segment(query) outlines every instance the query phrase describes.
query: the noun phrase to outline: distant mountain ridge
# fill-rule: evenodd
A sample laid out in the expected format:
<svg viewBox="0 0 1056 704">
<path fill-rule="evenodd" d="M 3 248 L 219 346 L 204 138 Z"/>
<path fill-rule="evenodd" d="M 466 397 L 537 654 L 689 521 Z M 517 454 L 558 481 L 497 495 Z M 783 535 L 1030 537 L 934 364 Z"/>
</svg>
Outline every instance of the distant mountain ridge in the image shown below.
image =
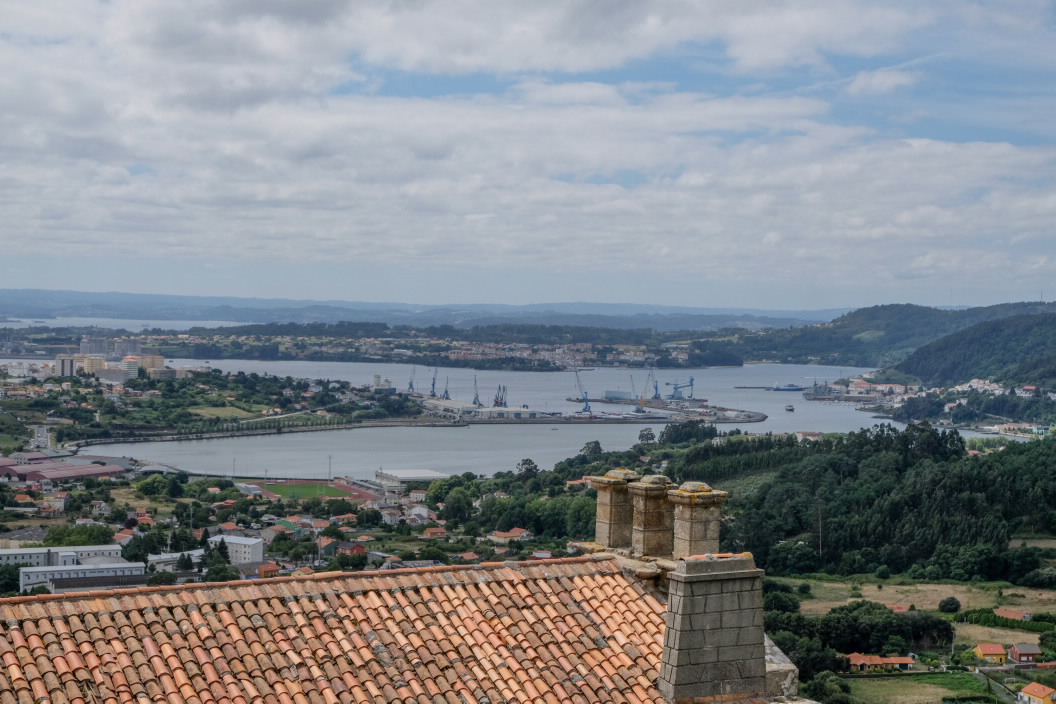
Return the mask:
<svg viewBox="0 0 1056 704">
<path fill-rule="evenodd" d="M 36 318 L 67 317 L 87 317 L 129 320 L 226 320 L 243 323 L 296 322 L 302 323 L 373 322 L 420 327 L 451 325 L 459 328 L 506 323 L 525 323 L 545 325 L 572 325 L 626 329 L 648 328 L 662 332 L 681 330 L 716 330 L 730 327 L 756 330 L 768 327 L 802 326 L 830 320 L 849 309 L 773 311 L 750 309 L 582 302 L 520 305 L 496 304 L 461 304 L 429 305 L 224 297 L 10 289 L 0 291 L 0 316 Z"/>
</svg>

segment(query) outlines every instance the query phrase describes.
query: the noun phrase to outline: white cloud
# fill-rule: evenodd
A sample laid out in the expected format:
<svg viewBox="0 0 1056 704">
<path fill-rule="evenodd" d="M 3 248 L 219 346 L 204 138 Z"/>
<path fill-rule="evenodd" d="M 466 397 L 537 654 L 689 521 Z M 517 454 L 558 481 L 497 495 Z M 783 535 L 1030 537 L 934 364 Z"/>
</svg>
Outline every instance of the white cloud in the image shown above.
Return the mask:
<svg viewBox="0 0 1056 704">
<path fill-rule="evenodd" d="M 890 93 L 901 88 L 912 86 L 919 80 L 920 76 L 918 72 L 884 69 L 875 71 L 861 71 L 851 80 L 846 89 L 847 93 L 854 96 L 867 95 L 882 95 Z"/>
<path fill-rule="evenodd" d="M 893 284 L 908 274 L 942 276 L 942 266 L 973 266 L 996 277 L 1013 271 L 1017 257 L 1050 274 L 1056 257 L 1034 256 L 1050 235 L 1056 155 L 1046 146 L 896 138 L 870 125 L 838 120 L 839 87 L 829 93 L 715 88 L 679 89 L 676 76 L 625 76 L 614 70 L 637 57 L 676 58 L 690 44 L 725 53 L 735 74 L 756 85 L 791 67 L 835 73 L 834 56 L 883 57 L 883 66 L 897 63 L 889 56 L 919 42 L 913 33 L 966 12 L 960 4 L 939 4 L 926 15 L 906 4 L 784 3 L 750 1 L 719 6 L 697 2 L 387 3 L 325 2 L 302 8 L 289 2 L 117 0 L 96 5 L 74 3 L 58 16 L 31 4 L 18 4 L 0 44 L 0 63 L 17 69 L 0 73 L 1 236 L 7 252 L 221 257 L 421 268 L 522 267 L 565 272 L 604 268 L 653 274 L 699 262 L 713 282 L 747 281 L 761 271 L 769 287 L 805 279 L 852 287 L 864 278 Z M 420 72 L 419 82 L 444 73 L 488 72 L 509 86 L 498 91 L 422 97 L 373 94 L 359 87 L 390 79 L 391 69 Z M 883 95 L 911 85 L 919 75 L 903 68 L 863 70 L 844 84 L 851 95 Z M 1034 101 L 1015 112 L 986 108 L 994 126 L 1032 114 L 1041 134 L 1044 110 Z M 969 17 L 949 29 L 962 35 L 984 32 L 986 4 L 975 4 Z M 546 72 L 613 70 L 591 80 Z M 995 25 L 1009 33 L 1023 28 L 1010 20 Z M 752 270 L 745 270 L 745 243 L 752 247 Z M 928 104 L 928 120 L 940 119 L 940 106 Z"/>
</svg>

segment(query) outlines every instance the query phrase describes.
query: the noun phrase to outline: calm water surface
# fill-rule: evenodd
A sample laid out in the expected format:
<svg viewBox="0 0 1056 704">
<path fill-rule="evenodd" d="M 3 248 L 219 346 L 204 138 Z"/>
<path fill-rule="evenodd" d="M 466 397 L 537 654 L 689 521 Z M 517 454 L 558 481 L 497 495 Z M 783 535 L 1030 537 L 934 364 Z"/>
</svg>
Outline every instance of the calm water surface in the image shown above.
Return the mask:
<svg viewBox="0 0 1056 704">
<path fill-rule="evenodd" d="M 636 442 L 641 428 L 652 427 L 658 435 L 664 424 L 657 420 L 643 425 L 569 425 L 473 426 L 466 428 L 376 428 L 197 441 L 92 446 L 91 453 L 134 457 L 172 465 L 192 473 L 221 475 L 320 478 L 339 475 L 372 478 L 376 469 L 431 469 L 453 473 L 469 471 L 483 475 L 513 469 L 521 459 L 530 458 L 544 468 L 575 454 L 590 440 L 598 440 L 605 450 L 625 450 Z M 764 412 L 769 418 L 762 423 L 722 424 L 722 431 L 737 428 L 753 433 L 806 431 L 845 432 L 881 423 L 850 405 L 806 401 L 800 393 L 769 391 L 774 384 L 809 384 L 862 373 L 866 368 L 762 364 L 734 368 L 655 371 L 663 395 L 670 393 L 668 382 L 686 383 L 693 376 L 695 398 L 706 398 L 711 405 Z M 565 400 L 578 394 L 575 375 L 571 372 L 531 373 L 440 368 L 436 373 L 438 395 L 446 385 L 452 398 L 469 402 L 474 398 L 474 377 L 481 400 L 489 406 L 499 384 L 507 386 L 509 406 L 527 405 L 549 411 L 575 411 L 583 404 Z M 376 373 L 391 380 L 398 389 L 406 389 L 413 373 L 415 389 L 429 393 L 434 369 L 394 364 L 224 360 L 212 365 L 225 370 L 370 383 Z M 578 374 L 590 398 L 602 398 L 606 390 L 631 391 L 631 371 L 600 368 Z M 633 371 L 635 390 L 641 394 L 649 372 Z M 595 410 L 627 411 L 629 407 L 591 402 Z M 199 366 L 203 360 L 175 360 L 168 366 Z M 764 389 L 740 389 L 736 386 L 768 387 Z M 791 402 L 795 412 L 783 410 Z"/>
</svg>

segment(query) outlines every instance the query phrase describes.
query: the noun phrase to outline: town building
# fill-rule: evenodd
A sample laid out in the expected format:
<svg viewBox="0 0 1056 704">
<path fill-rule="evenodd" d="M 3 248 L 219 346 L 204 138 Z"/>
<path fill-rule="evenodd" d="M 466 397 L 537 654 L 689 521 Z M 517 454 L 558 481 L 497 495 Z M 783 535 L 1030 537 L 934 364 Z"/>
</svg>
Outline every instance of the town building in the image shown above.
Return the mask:
<svg viewBox="0 0 1056 704">
<path fill-rule="evenodd" d="M 1007 654 L 1005 649 L 1001 644 L 985 643 L 981 643 L 976 646 L 971 651 L 977 658 L 990 664 L 1001 665 L 1005 663 L 1007 658 Z"/>
<path fill-rule="evenodd" d="M 429 482 L 450 479 L 449 475 L 429 469 L 407 469 L 385 470 L 378 469 L 375 473 L 375 480 L 387 491 L 402 494 L 406 493 L 408 484 L 415 482 Z"/>
<path fill-rule="evenodd" d="M 70 701 L 80 682 L 91 682 L 95 699 L 178 701 L 343 702 L 635 702 L 642 703 L 795 701 L 796 670 L 763 636 L 762 576 L 750 555 L 719 553 L 710 520 L 726 495 L 694 482 L 675 487 L 631 473 L 612 478 L 605 505 L 599 500 L 597 555 L 515 563 L 409 568 L 391 560 L 384 571 L 320 574 L 304 568 L 297 577 L 0 599 L 5 620 L 0 639 L 0 692 L 11 692 L 11 701 Z M 655 551 L 666 579 L 650 576 L 647 566 L 628 571 L 617 554 L 604 554 L 603 542 L 620 541 L 625 532 L 633 546 L 699 548 L 683 558 Z M 624 488 L 634 499 L 631 512 L 612 511 Z M 615 513 L 634 519 L 629 526 L 617 525 Z M 678 512 L 669 523 L 663 519 L 668 504 Z"/>
<path fill-rule="evenodd" d="M 1017 695 L 1017 704 L 1054 704 L 1054 695 L 1056 695 L 1056 690 L 1046 686 L 1037 682 L 1032 682 L 1024 687 Z"/>
<path fill-rule="evenodd" d="M 253 538 L 234 535 L 214 535 L 207 540 L 215 550 L 222 540 L 227 547 L 229 559 L 232 565 L 255 562 L 262 562 L 264 553 L 264 540 L 260 538 Z"/>
<path fill-rule="evenodd" d="M 1011 645 L 1008 651 L 1008 657 L 1009 661 L 1019 664 L 1031 664 L 1036 663 L 1038 658 L 1042 652 L 1039 646 L 1035 644 L 1029 644 L 1020 643 Z"/>
<path fill-rule="evenodd" d="M 41 566 L 65 566 L 76 565 L 91 558 L 120 559 L 121 555 L 121 546 L 116 544 L 95 546 L 37 547 L 0 549 L 0 565 L 7 564 L 16 564 L 34 567 Z"/>
</svg>

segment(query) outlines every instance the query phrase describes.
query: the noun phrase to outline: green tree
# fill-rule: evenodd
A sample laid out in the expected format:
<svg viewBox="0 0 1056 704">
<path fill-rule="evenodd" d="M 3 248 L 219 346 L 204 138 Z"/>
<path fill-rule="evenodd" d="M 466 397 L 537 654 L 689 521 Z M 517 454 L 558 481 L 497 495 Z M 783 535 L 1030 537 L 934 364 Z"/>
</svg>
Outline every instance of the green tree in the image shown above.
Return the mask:
<svg viewBox="0 0 1056 704">
<path fill-rule="evenodd" d="M 242 578 L 238 569 L 228 564 L 219 564 L 208 568 L 205 574 L 204 581 L 209 582 L 218 582 L 238 580 Z"/>
<path fill-rule="evenodd" d="M 940 601 L 938 605 L 938 611 L 945 613 L 957 613 L 961 608 L 961 603 L 956 597 L 950 596 Z"/>
<path fill-rule="evenodd" d="M 769 592 L 764 597 L 764 611 L 778 611 L 788 613 L 797 613 L 800 609 L 800 604 L 799 599 L 792 594 L 781 592 Z"/>
<path fill-rule="evenodd" d="M 529 480 L 537 476 L 540 470 L 537 464 L 532 460 L 528 458 L 524 458 L 517 465 L 517 475 L 524 479 Z"/>
<path fill-rule="evenodd" d="M 579 454 L 582 455 L 591 460 L 596 460 L 603 454 L 603 450 L 599 440 L 592 440 L 585 443 Z"/>
<path fill-rule="evenodd" d="M 322 530 L 319 535 L 337 540 L 342 540 L 344 536 L 339 527 L 335 525 L 330 525 Z"/>
<path fill-rule="evenodd" d="M 446 520 L 455 520 L 461 522 L 467 521 L 474 513 L 473 499 L 469 492 L 463 487 L 459 487 L 448 492 L 441 514 Z"/>
<path fill-rule="evenodd" d="M 157 571 L 147 579 L 147 586 L 172 585 L 176 583 L 177 577 L 175 573 L 166 571 Z"/>
<path fill-rule="evenodd" d="M 225 540 L 222 537 L 218 542 L 215 549 L 214 554 L 218 556 L 223 563 L 230 564 L 230 556 L 228 547 Z"/>
<path fill-rule="evenodd" d="M 652 428 L 644 428 L 639 432 L 638 441 L 641 444 L 652 444 L 656 442 L 656 436 Z"/>
</svg>

